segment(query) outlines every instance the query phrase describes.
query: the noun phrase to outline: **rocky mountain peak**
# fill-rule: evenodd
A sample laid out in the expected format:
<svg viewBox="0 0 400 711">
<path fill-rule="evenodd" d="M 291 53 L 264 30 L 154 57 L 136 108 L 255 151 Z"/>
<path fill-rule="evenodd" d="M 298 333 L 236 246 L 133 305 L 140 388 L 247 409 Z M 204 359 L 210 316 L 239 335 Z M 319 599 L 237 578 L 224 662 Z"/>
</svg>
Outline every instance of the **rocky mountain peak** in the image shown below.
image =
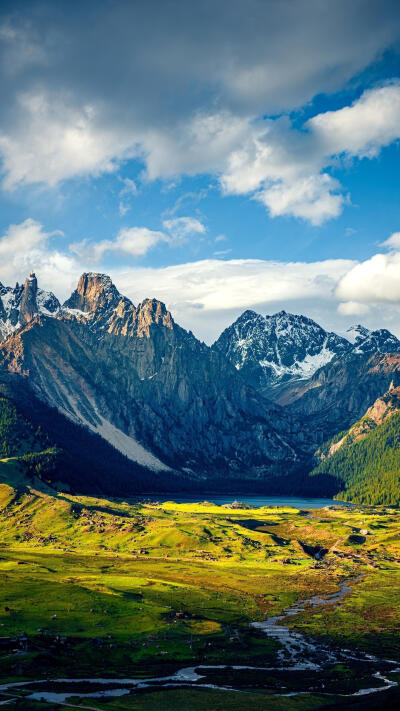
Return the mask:
<svg viewBox="0 0 400 711">
<path fill-rule="evenodd" d="M 137 321 L 138 335 L 148 335 L 150 326 L 154 324 L 164 326 L 168 328 L 173 328 L 173 320 L 171 314 L 167 309 L 164 303 L 159 301 L 156 299 L 146 299 L 137 306 Z"/>
<path fill-rule="evenodd" d="M 19 328 L 30 323 L 37 314 L 52 315 L 56 315 L 60 310 L 60 303 L 53 293 L 45 291 L 39 288 L 35 273 L 32 271 L 25 281 L 23 285 L 16 284 L 13 288 L 0 284 L 0 341 Z"/>
<path fill-rule="evenodd" d="M 32 271 L 25 281 L 20 304 L 19 317 L 19 321 L 22 326 L 30 322 L 34 316 L 38 313 L 37 295 L 38 291 L 38 285 L 36 275 Z"/>
<path fill-rule="evenodd" d="M 334 356 L 347 350 L 350 346 L 347 340 L 333 333 L 326 331 L 313 320 L 304 316 L 288 313 L 284 309 L 273 315 L 263 316 L 248 309 L 228 328 L 223 332 L 213 347 L 225 355 L 251 384 L 269 397 L 273 396 L 273 389 L 294 379 L 304 379 L 309 377 L 318 369 L 330 361 Z"/>
<path fill-rule="evenodd" d="M 354 344 L 358 341 L 362 340 L 368 337 L 370 333 L 371 333 L 369 329 L 365 327 L 360 324 L 355 324 L 345 331 L 345 337 L 350 343 Z"/>
<path fill-rule="evenodd" d="M 358 354 L 367 353 L 383 353 L 398 352 L 400 349 L 400 341 L 391 332 L 386 329 L 378 329 L 373 331 L 357 323 L 346 331 L 346 337 L 353 346 L 352 352 Z"/>
<path fill-rule="evenodd" d="M 164 304 L 156 299 L 146 299 L 136 307 L 128 298 L 120 294 L 109 276 L 98 273 L 84 273 L 80 278 L 76 289 L 64 304 L 63 311 L 63 316 L 68 319 L 75 318 L 87 324 L 91 330 L 101 337 L 105 334 L 118 335 L 129 337 L 150 337 L 150 330 L 152 326 L 162 326 L 172 329 L 174 324 L 171 314 L 166 308 Z"/>
<path fill-rule="evenodd" d="M 120 300 L 121 296 L 112 281 L 110 277 L 104 274 L 90 272 L 88 273 L 83 273 L 80 278 L 76 289 L 71 296 L 64 304 L 64 308 L 77 310 L 86 313 L 90 314 L 98 310 L 104 311 L 110 308 L 115 308 Z"/>
</svg>

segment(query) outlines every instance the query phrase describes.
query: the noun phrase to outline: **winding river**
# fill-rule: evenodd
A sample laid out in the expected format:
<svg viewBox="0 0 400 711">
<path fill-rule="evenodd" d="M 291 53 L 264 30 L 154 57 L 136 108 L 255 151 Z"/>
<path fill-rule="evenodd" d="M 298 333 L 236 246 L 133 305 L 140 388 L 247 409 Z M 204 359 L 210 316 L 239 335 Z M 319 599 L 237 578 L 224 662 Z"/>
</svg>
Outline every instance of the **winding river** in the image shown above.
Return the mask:
<svg viewBox="0 0 400 711">
<path fill-rule="evenodd" d="M 351 585 L 359 578 L 352 578 L 341 585 L 339 591 L 326 597 L 315 596 L 297 603 L 278 616 L 271 617 L 264 621 L 251 623 L 253 627 L 263 631 L 267 636 L 280 643 L 276 666 L 212 665 L 200 665 L 182 668 L 171 675 L 144 679 L 134 678 L 121 679 L 93 678 L 46 680 L 7 683 L 0 686 L 0 693 L 12 693 L 24 688 L 29 692 L 26 698 L 64 704 L 73 696 L 86 699 L 122 696 L 147 689 L 151 690 L 163 688 L 180 687 L 208 688 L 222 690 L 236 690 L 240 691 L 249 687 L 246 683 L 246 674 L 258 674 L 260 680 L 257 687 L 269 691 L 268 686 L 262 686 L 262 677 L 264 672 L 291 675 L 296 674 L 301 688 L 285 692 L 284 680 L 280 688 L 271 690 L 281 696 L 310 693 L 310 688 L 306 691 L 301 683 L 301 673 L 313 672 L 317 674 L 336 664 L 356 665 L 364 669 L 364 675 L 370 679 L 371 685 L 346 694 L 338 694 L 344 696 L 362 696 L 379 692 L 398 685 L 397 682 L 388 678 L 391 673 L 400 672 L 399 662 L 379 658 L 374 655 L 331 646 L 309 639 L 286 626 L 284 622 L 309 606 L 319 608 L 339 603 L 342 598 L 351 592 Z M 316 693 L 332 693 L 325 690 L 322 682 L 319 688 L 312 689 Z M 365 674 L 365 668 L 371 671 Z M 235 684 L 235 673 L 238 677 Z"/>
</svg>

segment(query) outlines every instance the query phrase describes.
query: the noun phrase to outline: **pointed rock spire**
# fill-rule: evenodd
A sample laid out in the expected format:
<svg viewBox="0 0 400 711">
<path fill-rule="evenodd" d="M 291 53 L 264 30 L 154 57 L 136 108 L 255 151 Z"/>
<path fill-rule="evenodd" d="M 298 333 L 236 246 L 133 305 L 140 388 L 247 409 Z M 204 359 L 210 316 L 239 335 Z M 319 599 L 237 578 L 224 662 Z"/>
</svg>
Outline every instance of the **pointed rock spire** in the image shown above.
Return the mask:
<svg viewBox="0 0 400 711">
<path fill-rule="evenodd" d="M 22 326 L 28 324 L 38 312 L 37 298 L 38 288 L 36 274 L 32 271 L 25 281 L 20 304 L 19 320 Z"/>
</svg>

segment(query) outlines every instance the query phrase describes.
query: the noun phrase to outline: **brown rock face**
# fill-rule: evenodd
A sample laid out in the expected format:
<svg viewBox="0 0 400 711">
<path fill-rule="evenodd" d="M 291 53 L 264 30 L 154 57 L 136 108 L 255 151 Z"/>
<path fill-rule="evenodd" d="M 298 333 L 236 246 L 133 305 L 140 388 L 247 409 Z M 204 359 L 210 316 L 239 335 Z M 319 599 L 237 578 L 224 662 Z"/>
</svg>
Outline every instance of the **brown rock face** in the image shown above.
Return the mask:
<svg viewBox="0 0 400 711">
<path fill-rule="evenodd" d="M 37 280 L 34 272 L 31 272 L 29 277 L 25 281 L 24 288 L 20 304 L 19 320 L 22 326 L 28 324 L 38 312 L 37 297 L 38 289 Z"/>
<path fill-rule="evenodd" d="M 111 307 L 115 307 L 118 303 L 120 296 L 116 288 L 112 283 L 111 278 L 103 274 L 95 273 L 83 273 L 79 280 L 77 288 L 72 294 L 70 298 L 63 304 L 67 308 L 76 309 L 86 313 L 91 313 L 97 310 L 103 310 Z"/>
</svg>

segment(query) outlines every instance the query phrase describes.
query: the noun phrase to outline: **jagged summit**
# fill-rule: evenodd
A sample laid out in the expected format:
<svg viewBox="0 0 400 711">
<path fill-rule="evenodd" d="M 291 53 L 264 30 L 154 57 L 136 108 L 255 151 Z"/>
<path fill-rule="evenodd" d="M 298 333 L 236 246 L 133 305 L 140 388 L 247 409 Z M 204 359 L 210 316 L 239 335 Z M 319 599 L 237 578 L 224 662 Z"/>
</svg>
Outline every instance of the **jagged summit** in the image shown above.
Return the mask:
<svg viewBox="0 0 400 711">
<path fill-rule="evenodd" d="M 227 356 L 245 378 L 267 395 L 271 395 L 270 389 L 294 379 L 303 379 L 311 376 L 317 369 L 330 361 L 335 355 L 346 351 L 349 345 L 345 339 L 331 332 L 327 332 L 313 320 L 304 316 L 288 313 L 284 310 L 272 315 L 263 316 L 253 311 L 247 310 L 228 328 L 223 332 L 213 347 Z"/>
<path fill-rule="evenodd" d="M 76 289 L 69 298 L 64 302 L 64 308 L 78 310 L 89 314 L 97 309 L 116 307 L 121 298 L 120 294 L 109 276 L 99 273 L 90 273 L 83 273 L 80 278 Z"/>
<path fill-rule="evenodd" d="M 328 364 L 332 359 L 354 354 L 383 353 L 400 351 L 400 342 L 395 336 L 385 329 L 373 331 L 359 324 L 350 328 L 343 337 L 332 332 L 328 332 L 310 318 L 290 313 L 282 310 L 272 315 L 263 316 L 247 309 L 234 323 L 223 332 L 213 347 L 224 354 L 250 383 L 269 397 L 276 397 L 282 387 L 292 382 L 309 379 L 320 368 Z"/>
<path fill-rule="evenodd" d="M 359 324 L 355 324 L 346 330 L 345 335 L 346 338 L 350 343 L 355 344 L 358 340 L 366 338 L 372 332 L 367 328 Z"/>
<path fill-rule="evenodd" d="M 108 275 L 94 272 L 83 273 L 79 279 L 77 287 L 62 306 L 53 293 L 39 289 L 35 273 L 31 272 L 25 281 L 23 286 L 18 284 L 13 288 L 3 286 L 0 282 L 0 342 L 15 331 L 29 324 L 36 315 L 54 316 L 60 319 L 76 320 L 84 323 L 99 336 L 107 333 L 116 335 L 149 337 L 152 326 L 162 326 L 172 329 L 174 324 L 171 314 L 163 303 L 154 298 L 146 298 L 136 307 L 131 300 L 120 293 Z"/>
<path fill-rule="evenodd" d="M 84 318 L 91 329 L 100 334 L 104 332 L 115 335 L 149 337 L 151 325 L 173 327 L 172 316 L 164 304 L 156 299 L 144 299 L 136 308 L 130 299 L 120 294 L 109 276 L 101 273 L 88 272 L 81 275 L 76 289 L 63 305 L 67 315 L 80 319 Z"/>
<path fill-rule="evenodd" d="M 60 303 L 55 295 L 51 292 L 44 291 L 38 287 L 37 279 L 35 274 L 32 270 L 22 286 L 17 282 L 14 288 L 4 286 L 0 283 L 0 340 L 4 339 L 11 333 L 19 328 L 28 324 L 37 314 L 41 314 L 49 316 L 56 316 L 60 311 Z"/>
</svg>

